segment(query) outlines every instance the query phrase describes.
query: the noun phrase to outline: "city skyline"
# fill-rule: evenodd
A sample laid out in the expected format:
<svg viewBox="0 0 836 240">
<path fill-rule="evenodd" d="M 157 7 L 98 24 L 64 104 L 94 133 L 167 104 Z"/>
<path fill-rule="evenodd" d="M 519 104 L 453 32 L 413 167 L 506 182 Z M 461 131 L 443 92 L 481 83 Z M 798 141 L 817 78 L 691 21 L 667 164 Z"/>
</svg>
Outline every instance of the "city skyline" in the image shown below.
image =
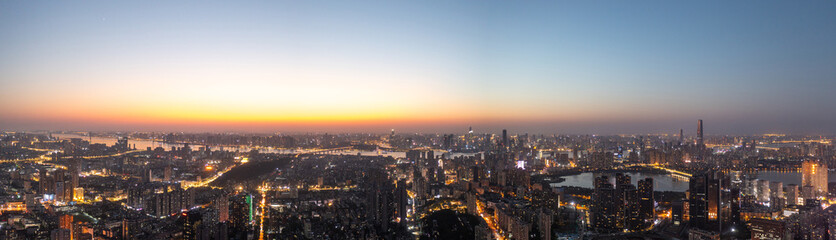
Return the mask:
<svg viewBox="0 0 836 240">
<path fill-rule="evenodd" d="M 0 4 L 0 85 L 5 91 L 0 97 L 0 128 L 7 130 L 184 131 L 195 132 L 387 132 L 393 128 L 402 132 L 461 132 L 471 125 L 482 132 L 497 132 L 503 128 L 515 133 L 618 134 L 664 133 L 694 135 L 696 119 L 707 120 L 706 135 L 783 133 L 832 135 L 836 130 L 836 97 L 829 92 L 836 87 L 836 46 L 834 3 L 739 2 L 679 3 L 657 2 L 643 4 L 538 2 L 519 4 L 492 1 L 481 4 L 435 1 L 420 3 L 333 2 L 211 3 L 188 2 L 147 4 L 92 2 L 70 3 L 7 2 Z"/>
</svg>

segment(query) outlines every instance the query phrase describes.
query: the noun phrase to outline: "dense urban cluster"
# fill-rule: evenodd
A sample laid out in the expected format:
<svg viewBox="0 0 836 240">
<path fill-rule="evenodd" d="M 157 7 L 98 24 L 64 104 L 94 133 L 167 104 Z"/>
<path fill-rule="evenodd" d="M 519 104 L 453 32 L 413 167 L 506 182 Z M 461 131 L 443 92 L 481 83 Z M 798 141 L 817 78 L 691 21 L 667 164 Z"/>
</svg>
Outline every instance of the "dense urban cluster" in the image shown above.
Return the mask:
<svg viewBox="0 0 836 240">
<path fill-rule="evenodd" d="M 258 134 L 99 132 L 2 132 L 0 141 L 0 239 L 460 239 L 836 239 L 836 184 L 831 183 L 829 166 L 836 166 L 832 136 L 791 136 L 776 134 L 748 136 L 705 135 L 701 119 L 694 134 L 688 135 L 681 128 L 677 134 L 615 135 L 611 136 L 510 133 L 477 133 L 470 129 L 461 133 L 433 134 L 388 133 L 384 134 Z"/>
</svg>

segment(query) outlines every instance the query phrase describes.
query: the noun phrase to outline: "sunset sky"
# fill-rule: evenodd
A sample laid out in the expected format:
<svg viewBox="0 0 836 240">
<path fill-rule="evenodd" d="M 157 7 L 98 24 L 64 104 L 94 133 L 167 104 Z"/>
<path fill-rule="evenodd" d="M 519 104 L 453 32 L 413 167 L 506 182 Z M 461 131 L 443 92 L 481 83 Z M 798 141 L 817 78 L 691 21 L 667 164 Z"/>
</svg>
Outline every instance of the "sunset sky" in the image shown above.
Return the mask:
<svg viewBox="0 0 836 240">
<path fill-rule="evenodd" d="M 216 2 L 212 1 L 1 1 L 0 6 L 0 130 L 108 130 L 304 132 L 385 132 L 392 128 L 408 132 L 463 132 L 470 126 L 482 133 L 508 128 L 511 132 L 615 134 L 694 132 L 697 119 L 705 119 L 707 134 L 813 133 L 832 134 L 836 132 L 836 1 L 724 1 L 691 3 L 676 1 L 295 1 Z"/>
</svg>

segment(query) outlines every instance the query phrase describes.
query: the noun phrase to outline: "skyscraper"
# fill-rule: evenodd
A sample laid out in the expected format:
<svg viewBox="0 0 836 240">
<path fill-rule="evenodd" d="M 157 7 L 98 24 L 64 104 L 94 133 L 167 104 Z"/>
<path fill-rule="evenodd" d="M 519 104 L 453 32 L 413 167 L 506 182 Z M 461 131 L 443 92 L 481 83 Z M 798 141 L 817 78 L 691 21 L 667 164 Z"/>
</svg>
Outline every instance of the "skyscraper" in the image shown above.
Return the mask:
<svg viewBox="0 0 836 240">
<path fill-rule="evenodd" d="M 698 119 L 697 138 L 697 146 L 699 147 L 703 147 L 704 145 L 704 138 L 703 121 L 701 118 L 699 121 Z"/>
<path fill-rule="evenodd" d="M 798 185 L 794 184 L 788 184 L 786 187 L 786 205 L 797 205 L 799 204 L 800 192 Z"/>
<path fill-rule="evenodd" d="M 241 233 L 245 232 L 248 230 L 253 219 L 253 215 L 252 196 L 249 194 L 241 194 L 234 196 L 230 204 L 230 228 L 234 231 Z"/>
<path fill-rule="evenodd" d="M 620 208 L 616 200 L 621 198 L 617 196 L 616 191 L 607 176 L 602 176 L 595 179 L 595 189 L 593 195 L 593 205 L 591 211 L 592 225 L 595 231 L 602 233 L 610 233 L 620 231 L 617 227 L 619 221 L 618 217 Z"/>
<path fill-rule="evenodd" d="M 382 169 L 378 168 L 373 168 L 368 170 L 366 178 L 367 180 L 367 184 L 366 188 L 368 192 L 367 196 L 367 220 L 371 223 L 378 229 L 384 232 L 389 230 L 389 225 L 392 215 L 392 211 L 391 196 L 394 190 L 386 172 Z"/>
<path fill-rule="evenodd" d="M 506 128 L 505 130 L 504 128 L 502 131 L 502 144 L 504 149 L 507 149 L 509 146 L 509 141 Z"/>
<path fill-rule="evenodd" d="M 654 197 L 653 178 L 647 178 L 638 181 L 638 197 L 639 211 L 642 218 L 646 220 L 652 220 L 655 214 L 654 211 Z"/>
<path fill-rule="evenodd" d="M 202 223 L 202 214 L 195 210 L 191 210 L 182 214 L 183 219 L 184 217 L 184 222 L 182 227 L 182 231 L 184 239 L 189 240 L 194 240 L 198 239 L 198 230 Z"/>
<path fill-rule="evenodd" d="M 821 197 L 826 195 L 827 191 L 828 178 L 827 171 L 827 166 L 821 162 L 816 160 L 805 160 L 802 164 L 802 188 L 806 186 L 812 186 L 813 194 L 817 197 Z"/>
<path fill-rule="evenodd" d="M 708 202 L 708 184 L 709 178 L 705 175 L 696 175 L 690 179 L 689 184 L 689 217 L 692 226 L 705 226 L 708 221 L 708 208 L 707 210 Z"/>
<path fill-rule="evenodd" d="M 229 199 L 227 195 L 222 195 L 215 200 L 214 204 L 218 211 L 218 221 L 221 222 L 225 222 L 229 221 Z"/>
</svg>

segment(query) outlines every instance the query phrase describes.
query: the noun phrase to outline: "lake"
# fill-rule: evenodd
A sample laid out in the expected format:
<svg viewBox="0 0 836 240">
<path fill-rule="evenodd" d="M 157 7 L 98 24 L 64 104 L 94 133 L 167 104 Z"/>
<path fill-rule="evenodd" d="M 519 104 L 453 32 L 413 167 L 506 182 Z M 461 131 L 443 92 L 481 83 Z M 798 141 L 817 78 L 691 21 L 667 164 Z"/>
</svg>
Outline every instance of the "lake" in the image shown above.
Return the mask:
<svg viewBox="0 0 836 240">
<path fill-rule="evenodd" d="M 683 179 L 673 177 L 667 174 L 654 174 L 634 172 L 626 172 L 625 174 L 629 175 L 633 184 L 636 185 L 638 180 L 650 177 L 654 179 L 654 191 L 668 191 L 683 192 L 688 190 L 689 182 Z M 610 180 L 614 182 L 615 173 L 594 173 L 589 172 L 574 175 L 562 176 L 566 180 L 559 183 L 552 183 L 551 187 L 563 187 L 567 186 L 589 188 L 594 188 L 593 182 L 595 177 L 606 175 L 610 176 Z M 785 183 L 783 185 L 794 184 L 800 185 L 802 172 L 786 172 L 762 171 L 756 174 L 758 179 Z M 836 182 L 836 172 L 831 171 L 828 178 L 829 182 Z"/>
</svg>

